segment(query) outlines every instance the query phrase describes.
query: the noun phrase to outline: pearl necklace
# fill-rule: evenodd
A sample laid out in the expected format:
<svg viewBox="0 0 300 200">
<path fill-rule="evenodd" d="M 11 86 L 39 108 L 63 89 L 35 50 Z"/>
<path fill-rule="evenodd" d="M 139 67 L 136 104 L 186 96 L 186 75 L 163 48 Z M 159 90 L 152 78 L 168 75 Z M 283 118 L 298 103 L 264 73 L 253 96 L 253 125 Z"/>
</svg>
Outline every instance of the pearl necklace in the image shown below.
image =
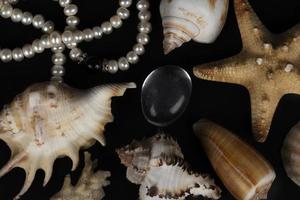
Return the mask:
<svg viewBox="0 0 300 200">
<path fill-rule="evenodd" d="M 121 27 L 123 23 L 122 21 L 128 18 L 130 14 L 128 8 L 132 5 L 132 0 L 119 0 L 119 7 L 117 10 L 115 15 L 111 17 L 109 21 L 103 22 L 100 26 L 96 26 L 92 28 L 87 28 L 81 31 L 76 28 L 80 21 L 80 20 L 76 15 L 78 12 L 78 7 L 72 3 L 72 0 L 56 0 L 63 9 L 66 16 L 66 21 L 67 25 L 64 32 L 62 34 L 54 29 L 55 24 L 51 21 L 46 21 L 41 14 L 33 15 L 29 12 L 24 12 L 17 8 L 12 8 L 14 4 L 18 3 L 18 0 L 0 0 L 0 16 L 4 18 L 9 18 L 16 23 L 21 23 L 24 25 L 31 25 L 35 28 L 40 29 L 46 34 L 39 39 L 34 40 L 31 44 L 26 44 L 21 48 L 14 48 L 13 50 L 5 48 L 0 50 L 0 61 L 5 62 L 15 61 L 19 62 L 26 58 L 32 58 L 36 54 L 40 54 L 46 49 L 51 49 L 53 53 L 52 59 L 53 65 L 52 70 L 52 81 L 62 82 L 62 78 L 65 72 L 63 65 L 66 61 L 66 57 L 63 53 L 66 48 L 70 49 L 69 57 L 74 61 L 78 63 L 84 63 L 90 68 L 92 68 L 113 74 L 119 71 L 117 70 L 125 71 L 129 69 L 130 64 L 137 64 L 140 55 L 144 54 L 145 50 L 144 46 L 148 43 L 150 39 L 148 35 L 151 31 L 151 25 L 149 22 L 152 14 L 148 11 L 149 5 L 148 0 L 139 0 L 136 6 L 139 11 L 138 17 L 140 21 L 138 28 L 137 43 L 133 46 L 133 50 L 127 53 L 127 55 L 116 60 L 99 60 L 89 56 L 76 46 L 84 41 L 89 42 L 95 39 L 100 39 L 104 35 L 112 34 L 113 28 L 117 29 Z"/>
</svg>

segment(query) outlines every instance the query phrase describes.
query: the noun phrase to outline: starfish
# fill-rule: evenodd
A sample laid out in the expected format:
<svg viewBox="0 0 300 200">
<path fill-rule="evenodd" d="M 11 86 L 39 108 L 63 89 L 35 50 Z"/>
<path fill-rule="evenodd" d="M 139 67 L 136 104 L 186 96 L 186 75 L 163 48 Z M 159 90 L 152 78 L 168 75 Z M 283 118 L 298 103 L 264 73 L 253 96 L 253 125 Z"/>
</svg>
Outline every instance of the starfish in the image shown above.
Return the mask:
<svg viewBox="0 0 300 200">
<path fill-rule="evenodd" d="M 300 94 L 300 24 L 296 26 L 284 33 L 280 34 L 273 34 L 266 28 L 255 13 L 247 0 L 234 0 L 234 5 L 243 45 L 241 52 L 234 56 L 223 60 L 197 66 L 194 69 L 194 73 L 198 78 L 206 80 L 237 84 L 241 85 L 247 88 L 250 94 L 252 115 L 252 127 L 255 139 L 259 142 L 265 142 L 267 138 L 272 122 L 273 117 L 280 99 L 287 94 Z"/>
</svg>

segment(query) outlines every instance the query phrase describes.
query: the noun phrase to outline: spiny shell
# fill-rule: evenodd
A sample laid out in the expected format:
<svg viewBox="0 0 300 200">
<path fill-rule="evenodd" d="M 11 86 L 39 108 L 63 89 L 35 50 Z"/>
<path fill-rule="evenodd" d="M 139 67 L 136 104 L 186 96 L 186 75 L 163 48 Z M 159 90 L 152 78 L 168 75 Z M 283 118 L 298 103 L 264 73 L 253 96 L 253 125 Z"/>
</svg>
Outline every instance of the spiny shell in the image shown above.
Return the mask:
<svg viewBox="0 0 300 200">
<path fill-rule="evenodd" d="M 110 177 L 110 172 L 106 171 L 103 171 L 93 172 L 95 168 L 96 162 L 96 161 L 92 162 L 91 157 L 89 153 L 85 153 L 85 166 L 83 170 L 80 178 L 75 186 L 74 187 L 71 183 L 71 178 L 70 176 L 66 176 L 64 184 L 60 192 L 55 195 L 50 199 L 53 200 L 99 200 L 103 198 L 104 198 L 105 194 L 103 188 L 104 187 L 109 185 L 111 183 L 106 179 Z"/>
<path fill-rule="evenodd" d="M 192 39 L 197 42 L 204 43 L 213 43 L 220 33 L 225 23 L 228 11 L 229 1 L 227 0 L 162 0 L 161 2 L 160 9 L 164 31 L 164 43 L 163 41 L 165 55 L 167 54 L 176 48 L 180 47 L 184 43 L 188 42 Z"/>
<path fill-rule="evenodd" d="M 190 170 L 189 166 L 185 162 L 179 146 L 172 138 L 163 134 L 158 134 L 148 139 L 138 142 L 135 141 L 131 144 L 121 149 L 117 150 L 122 163 L 128 167 L 127 172 L 127 178 L 132 182 L 136 184 L 141 184 L 139 195 L 140 200 L 174 200 L 176 199 L 183 200 L 188 196 L 202 196 L 213 199 L 219 199 L 221 191 L 207 175 L 201 175 Z"/>
<path fill-rule="evenodd" d="M 299 186 L 300 186 L 300 124 L 299 122 L 290 131 L 285 139 L 282 149 L 282 158 L 283 162 L 286 172 L 291 179 Z"/>
<path fill-rule="evenodd" d="M 194 133 L 198 136 L 205 151 L 214 169 L 227 188 L 237 200 L 250 200 L 267 199 L 267 194 L 276 176 L 272 166 L 255 150 L 232 133 L 220 126 L 207 120 L 201 120 L 194 125 Z"/>
<path fill-rule="evenodd" d="M 44 185 L 46 185 L 51 177 L 53 164 L 56 158 L 65 156 L 70 157 L 73 162 L 73 170 L 77 167 L 79 158 L 78 151 L 82 148 L 88 148 L 97 141 L 105 146 L 104 127 L 107 123 L 114 121 L 111 112 L 111 98 L 115 96 L 122 96 L 127 88 L 134 88 L 135 84 L 132 83 L 101 86 L 88 90 L 77 90 L 63 84 L 40 83 L 30 87 L 23 93 L 15 98 L 15 99 L 9 106 L 5 106 L 0 116 L 0 138 L 7 143 L 11 150 L 12 154 L 10 161 L 0 170 L 0 177 L 7 173 L 15 167 L 19 167 L 25 170 L 26 177 L 24 185 L 20 193 L 16 198 L 18 198 L 27 191 L 33 181 L 35 174 L 38 169 L 42 169 L 45 173 Z"/>
</svg>

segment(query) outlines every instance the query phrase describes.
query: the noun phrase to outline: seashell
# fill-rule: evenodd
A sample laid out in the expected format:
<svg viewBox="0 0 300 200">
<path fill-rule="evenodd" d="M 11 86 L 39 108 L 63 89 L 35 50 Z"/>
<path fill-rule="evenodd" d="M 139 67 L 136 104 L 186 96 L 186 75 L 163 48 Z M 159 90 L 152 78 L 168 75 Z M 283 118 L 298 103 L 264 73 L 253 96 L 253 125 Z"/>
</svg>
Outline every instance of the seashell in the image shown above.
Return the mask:
<svg viewBox="0 0 300 200">
<path fill-rule="evenodd" d="M 129 145 L 117 150 L 122 163 L 127 167 L 127 178 L 133 183 L 142 185 L 140 187 L 139 195 L 140 200 L 167 200 L 165 199 L 174 200 L 183 200 L 188 196 L 202 196 L 213 199 L 220 199 L 221 190 L 215 184 L 213 180 L 209 178 L 209 176 L 191 171 L 189 167 L 184 161 L 184 157 L 178 144 L 170 137 L 164 134 L 158 134 L 148 139 L 146 139 L 140 142 L 134 141 Z"/>
<path fill-rule="evenodd" d="M 214 169 L 227 188 L 237 200 L 250 200 L 267 199 L 268 192 L 276 176 L 272 167 L 260 154 L 247 144 L 227 130 L 216 124 L 207 120 L 201 120 L 194 125 L 194 131 L 200 140 L 203 147 Z"/>
<path fill-rule="evenodd" d="M 291 130 L 286 137 L 284 141 L 281 153 L 282 154 L 282 158 L 285 170 L 288 176 L 299 186 L 300 186 L 300 149 L 299 151 L 300 145 L 300 123 L 298 122 Z"/>
<path fill-rule="evenodd" d="M 96 167 L 97 162 L 96 161 L 92 162 L 90 153 L 85 153 L 85 166 L 82 172 L 82 174 L 76 185 L 74 187 L 71 183 L 71 179 L 70 176 L 66 176 L 64 184 L 60 192 L 59 192 L 52 197 L 51 200 L 99 200 L 104 198 L 105 194 L 103 187 L 107 186 L 111 183 L 106 179 L 110 177 L 111 173 L 107 171 L 103 171 L 93 172 Z"/>
<path fill-rule="evenodd" d="M 17 96 L 9 106 L 5 106 L 0 115 L 0 139 L 7 143 L 11 150 L 11 159 L 0 171 L 0 177 L 7 173 L 16 166 L 25 169 L 26 178 L 23 187 L 16 200 L 27 191 L 32 183 L 37 170 L 41 169 L 45 172 L 44 185 L 47 184 L 52 174 L 53 163 L 57 158 L 65 156 L 70 157 L 73 163 L 72 171 L 77 167 L 79 158 L 78 151 L 82 148 L 88 148 L 97 141 L 105 146 L 104 127 L 107 123 L 114 121 L 111 112 L 111 98 L 115 96 L 122 96 L 127 88 L 134 88 L 136 84 L 132 83 L 108 85 L 96 87 L 88 90 L 81 90 L 75 89 L 63 84 L 42 83 L 31 86 L 26 90 L 21 95 Z"/>
<path fill-rule="evenodd" d="M 180 47 L 184 43 L 188 42 L 193 39 L 194 41 L 202 43 L 213 43 L 216 39 L 222 30 L 226 20 L 229 4 L 229 0 L 162 0 L 160 5 L 160 9 L 164 31 L 164 40 L 163 44 L 164 48 L 164 53 L 167 54 L 176 48 Z"/>
</svg>

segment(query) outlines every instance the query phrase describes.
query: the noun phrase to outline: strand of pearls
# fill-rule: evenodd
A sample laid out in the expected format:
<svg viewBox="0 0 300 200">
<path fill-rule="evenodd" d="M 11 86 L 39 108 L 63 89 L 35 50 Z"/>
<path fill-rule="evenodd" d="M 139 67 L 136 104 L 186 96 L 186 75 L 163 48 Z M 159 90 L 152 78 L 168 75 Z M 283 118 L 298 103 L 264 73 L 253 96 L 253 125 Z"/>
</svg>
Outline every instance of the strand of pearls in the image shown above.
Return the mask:
<svg viewBox="0 0 300 200">
<path fill-rule="evenodd" d="M 21 10 L 12 6 L 18 2 L 18 0 L 0 0 L 0 16 L 6 19 L 10 18 L 14 23 L 21 23 L 24 25 L 31 25 L 35 28 L 39 29 L 45 34 L 39 39 L 34 40 L 31 44 L 26 44 L 22 47 L 17 47 L 12 50 L 7 48 L 0 49 L 0 61 L 5 62 L 15 61 L 19 62 L 26 58 L 32 58 L 36 54 L 42 53 L 46 49 L 51 49 L 53 53 L 52 60 L 54 65 L 51 70 L 53 77 L 51 79 L 62 83 L 62 78 L 65 72 L 63 65 L 66 61 L 66 57 L 63 52 L 66 48 L 70 49 L 69 57 L 74 61 L 81 63 L 85 63 L 88 67 L 100 70 L 114 74 L 119 70 L 124 71 L 129 69 L 129 65 L 137 63 L 140 55 L 144 54 L 145 50 L 144 46 L 150 41 L 148 34 L 151 30 L 151 25 L 149 22 L 152 14 L 148 11 L 149 3 L 147 0 L 139 0 L 137 3 L 137 8 L 139 12 L 138 16 L 140 20 L 138 27 L 139 33 L 137 37 L 137 44 L 134 45 L 133 50 L 127 53 L 126 57 L 122 57 L 117 60 L 101 61 L 89 56 L 76 46 L 83 41 L 89 42 L 95 39 L 101 39 L 103 35 L 107 35 L 113 32 L 113 28 L 117 29 L 121 27 L 123 23 L 122 20 L 129 18 L 130 14 L 128 7 L 132 5 L 132 0 L 119 0 L 119 7 L 117 10 L 115 15 L 111 17 L 109 21 L 103 22 L 100 26 L 96 26 L 92 28 L 87 28 L 81 31 L 76 28 L 80 21 L 80 20 L 76 15 L 78 12 L 78 7 L 72 3 L 72 0 L 56 0 L 63 9 L 66 19 L 67 26 L 62 34 L 55 30 L 55 24 L 51 21 L 46 21 L 41 14 L 34 15 L 29 12 L 24 12 Z"/>
</svg>

